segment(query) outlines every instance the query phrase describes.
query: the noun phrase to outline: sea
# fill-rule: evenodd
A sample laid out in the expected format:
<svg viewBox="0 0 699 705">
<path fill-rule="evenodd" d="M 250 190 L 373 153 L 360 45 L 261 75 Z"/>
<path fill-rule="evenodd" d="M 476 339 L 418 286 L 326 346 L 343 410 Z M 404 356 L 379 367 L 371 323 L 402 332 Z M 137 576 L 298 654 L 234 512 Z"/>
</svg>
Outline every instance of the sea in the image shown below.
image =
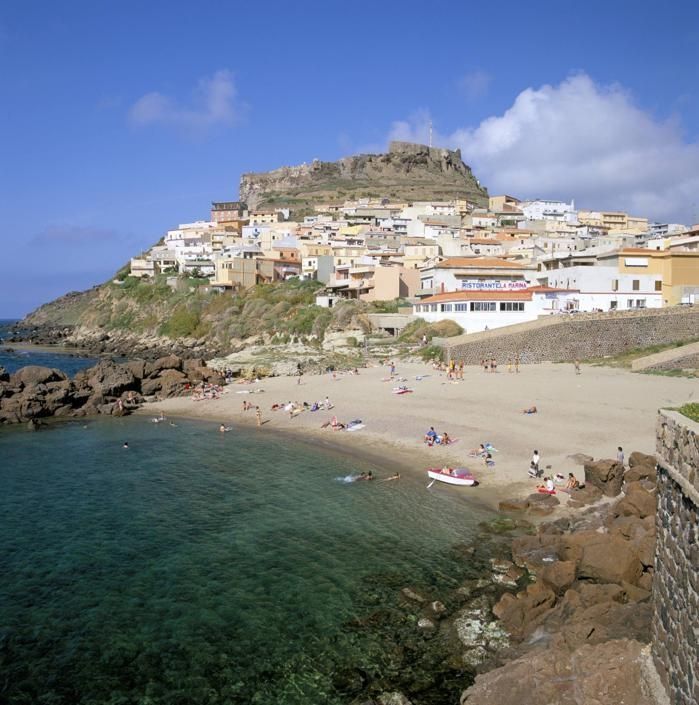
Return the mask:
<svg viewBox="0 0 699 705">
<path fill-rule="evenodd" d="M 39 348 L 30 346 L 9 344 L 4 342 L 10 335 L 11 329 L 19 322 L 15 319 L 0 319 L 0 367 L 4 367 L 7 371 L 11 373 L 22 367 L 29 365 L 38 365 L 50 367 L 57 367 L 71 377 L 80 370 L 93 365 L 98 361 L 94 358 L 84 355 L 76 351 L 57 352 L 48 348 Z"/>
<path fill-rule="evenodd" d="M 404 586 L 447 601 L 457 586 L 485 570 L 462 548 L 477 539 L 479 523 L 492 518 L 470 489 L 428 486 L 422 473 L 404 473 L 399 481 L 355 481 L 359 473 L 371 471 L 379 480 L 395 472 L 389 458 L 383 463 L 261 430 L 240 427 L 222 435 L 216 423 L 175 419 L 155 424 L 145 416 L 55 422 L 37 433 L 18 427 L 0 428 L 0 702 L 11 704 L 268 705 L 346 705 L 371 692 L 403 690 L 415 705 L 457 702 L 469 675 L 444 666 L 449 654 L 446 644 L 420 636 L 414 611 L 400 595 Z M 29 350 L 24 362 L 74 370 L 75 357 Z M 6 352 L 0 363 L 10 369 Z"/>
</svg>

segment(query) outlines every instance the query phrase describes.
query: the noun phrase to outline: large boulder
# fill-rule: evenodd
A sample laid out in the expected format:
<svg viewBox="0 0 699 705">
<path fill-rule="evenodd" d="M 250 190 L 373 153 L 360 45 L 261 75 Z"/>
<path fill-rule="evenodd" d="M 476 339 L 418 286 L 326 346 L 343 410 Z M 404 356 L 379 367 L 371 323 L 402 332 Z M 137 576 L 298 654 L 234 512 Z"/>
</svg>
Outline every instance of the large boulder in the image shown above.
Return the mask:
<svg viewBox="0 0 699 705">
<path fill-rule="evenodd" d="M 626 483 L 630 483 L 644 479 L 649 479 L 655 481 L 656 477 L 656 460 L 654 456 L 645 454 L 640 452 L 633 452 L 629 459 L 629 469 L 626 473 L 624 479 Z"/>
<path fill-rule="evenodd" d="M 626 484 L 625 496 L 617 502 L 614 508 L 614 513 L 618 516 L 636 516 L 640 518 L 644 518 L 656 514 L 656 494 L 654 485 L 651 489 L 646 487 L 639 481 Z"/>
<path fill-rule="evenodd" d="M 545 564 L 537 574 L 537 579 L 556 594 L 561 595 L 572 585 L 575 580 L 576 574 L 576 565 L 574 561 L 555 561 L 550 563 Z"/>
<path fill-rule="evenodd" d="M 183 362 L 181 358 L 176 355 L 167 355 L 145 365 L 145 376 L 153 377 L 165 370 L 182 370 Z"/>
<path fill-rule="evenodd" d="M 525 498 L 513 498 L 511 499 L 501 500 L 498 505 L 499 511 L 508 512 L 524 512 L 530 507 L 529 501 Z"/>
<path fill-rule="evenodd" d="M 533 574 L 538 574 L 542 567 L 560 559 L 561 543 L 560 536 L 553 534 L 539 534 L 535 536 L 522 536 L 512 539 L 512 559 L 515 564 L 526 569 Z"/>
<path fill-rule="evenodd" d="M 102 361 L 88 371 L 88 376 L 87 381 L 90 387 L 96 392 L 101 394 L 106 397 L 119 397 L 125 391 L 138 389 L 138 384 L 135 376 L 127 364 L 117 364 L 112 361 Z"/>
<path fill-rule="evenodd" d="M 590 579 L 606 583 L 620 583 L 624 580 L 630 583 L 634 584 L 641 574 L 643 567 L 637 553 L 629 541 L 624 540 L 618 536 L 592 531 L 584 531 L 571 534 L 565 537 L 566 544 L 562 552 L 565 560 L 576 560 L 578 564 L 577 574 L 579 578 Z"/>
<path fill-rule="evenodd" d="M 55 381 L 67 380 L 67 376 L 59 370 L 42 366 L 30 365 L 17 370 L 10 378 L 11 383 L 15 385 L 21 385 L 28 387 Z"/>
<path fill-rule="evenodd" d="M 157 380 L 160 384 L 160 388 L 157 395 L 161 398 L 168 398 L 183 395 L 188 381 L 184 373 L 174 369 L 167 369 L 159 373 Z"/>
<path fill-rule="evenodd" d="M 593 485 L 586 485 L 571 492 L 570 497 L 567 505 L 572 508 L 579 508 L 593 504 L 599 501 L 603 497 L 601 490 Z"/>
<path fill-rule="evenodd" d="M 131 360 L 121 364 L 129 369 L 136 379 L 143 379 L 145 376 L 145 370 L 146 364 L 144 360 Z"/>
<path fill-rule="evenodd" d="M 590 484 L 598 488 L 605 496 L 616 496 L 620 493 L 623 481 L 624 473 L 624 466 L 615 460 L 599 460 L 584 464 L 585 478 L 585 483 Z"/>
<path fill-rule="evenodd" d="M 538 582 L 528 586 L 526 590 L 514 595 L 510 593 L 503 594 L 500 600 L 493 608 L 493 614 L 500 619 L 509 633 L 516 637 L 522 637 L 528 629 L 530 624 L 534 623 L 554 605 L 556 598 L 554 593 L 550 588 Z"/>
<path fill-rule="evenodd" d="M 657 685 L 652 676 L 652 665 L 648 647 L 636 640 L 615 639 L 605 643 L 581 646 L 571 653 L 542 649 L 528 654 L 499 668 L 476 677 L 475 684 L 461 694 L 460 705 L 618 705 L 623 702 L 638 705 L 657 705 Z"/>
</svg>

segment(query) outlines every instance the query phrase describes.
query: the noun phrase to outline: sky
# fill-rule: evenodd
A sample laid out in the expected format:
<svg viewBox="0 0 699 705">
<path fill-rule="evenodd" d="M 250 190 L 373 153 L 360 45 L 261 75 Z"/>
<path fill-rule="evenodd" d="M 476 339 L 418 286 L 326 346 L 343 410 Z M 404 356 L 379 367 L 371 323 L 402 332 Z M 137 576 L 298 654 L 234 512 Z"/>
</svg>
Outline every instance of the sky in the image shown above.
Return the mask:
<svg viewBox="0 0 699 705">
<path fill-rule="evenodd" d="M 18 317 L 56 296 L 100 283 L 179 223 L 208 218 L 210 201 L 236 199 L 240 174 L 318 159 L 333 160 L 356 152 L 383 152 L 391 138 L 425 142 L 432 121 L 435 146 L 456 147 L 491 194 L 506 193 L 523 198 L 574 199 L 578 208 L 626 210 L 662 222 L 692 223 L 699 220 L 699 3 L 692 1 L 611 0 L 502 2 L 357 0 L 229 2 L 78 0 L 53 1 L 3 0 L 0 11 L 0 317 Z"/>
</svg>

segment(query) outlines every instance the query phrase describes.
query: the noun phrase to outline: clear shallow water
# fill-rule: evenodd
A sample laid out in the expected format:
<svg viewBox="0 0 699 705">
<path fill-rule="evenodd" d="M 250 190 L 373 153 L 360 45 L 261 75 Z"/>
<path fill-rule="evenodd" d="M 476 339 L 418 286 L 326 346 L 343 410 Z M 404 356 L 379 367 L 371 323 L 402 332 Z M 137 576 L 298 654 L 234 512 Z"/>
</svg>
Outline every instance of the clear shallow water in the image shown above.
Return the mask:
<svg viewBox="0 0 699 705">
<path fill-rule="evenodd" d="M 350 666 L 380 674 L 385 656 L 379 642 L 347 628 L 348 621 L 364 617 L 384 592 L 397 593 L 401 586 L 456 568 L 449 547 L 474 535 L 476 522 L 488 517 L 454 489 L 426 488 L 422 477 L 386 483 L 345 483 L 342 478 L 368 468 L 383 477 L 390 472 L 301 444 L 255 432 L 217 433 L 215 424 L 178 421 L 176 428 L 134 417 L 57 425 L 42 433 L 0 430 L 0 511 L 2 534 L 0 545 L 0 699 L 12 703 L 348 703 L 333 685 L 333 673 Z"/>
<path fill-rule="evenodd" d="M 79 370 L 95 365 L 98 359 L 50 350 L 27 348 L 11 348 L 0 342 L 0 367 L 4 367 L 10 373 L 14 372 L 22 367 L 30 365 L 37 365 L 60 369 L 72 378 Z M 9 319 L 0 319 L 0 341 L 10 334 L 10 328 L 18 321 Z"/>
</svg>

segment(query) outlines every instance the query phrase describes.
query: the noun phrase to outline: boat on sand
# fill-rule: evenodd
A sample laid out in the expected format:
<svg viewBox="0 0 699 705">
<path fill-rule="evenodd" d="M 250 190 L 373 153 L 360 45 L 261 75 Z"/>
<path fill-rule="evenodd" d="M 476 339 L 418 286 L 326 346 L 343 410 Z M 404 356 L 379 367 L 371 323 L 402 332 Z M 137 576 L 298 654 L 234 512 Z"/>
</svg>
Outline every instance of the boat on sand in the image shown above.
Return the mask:
<svg viewBox="0 0 699 705">
<path fill-rule="evenodd" d="M 476 479 L 467 468 L 452 468 L 446 467 L 444 468 L 428 468 L 427 473 L 429 478 L 435 481 L 443 482 L 449 484 L 461 486 L 474 486 L 478 484 Z"/>
</svg>

